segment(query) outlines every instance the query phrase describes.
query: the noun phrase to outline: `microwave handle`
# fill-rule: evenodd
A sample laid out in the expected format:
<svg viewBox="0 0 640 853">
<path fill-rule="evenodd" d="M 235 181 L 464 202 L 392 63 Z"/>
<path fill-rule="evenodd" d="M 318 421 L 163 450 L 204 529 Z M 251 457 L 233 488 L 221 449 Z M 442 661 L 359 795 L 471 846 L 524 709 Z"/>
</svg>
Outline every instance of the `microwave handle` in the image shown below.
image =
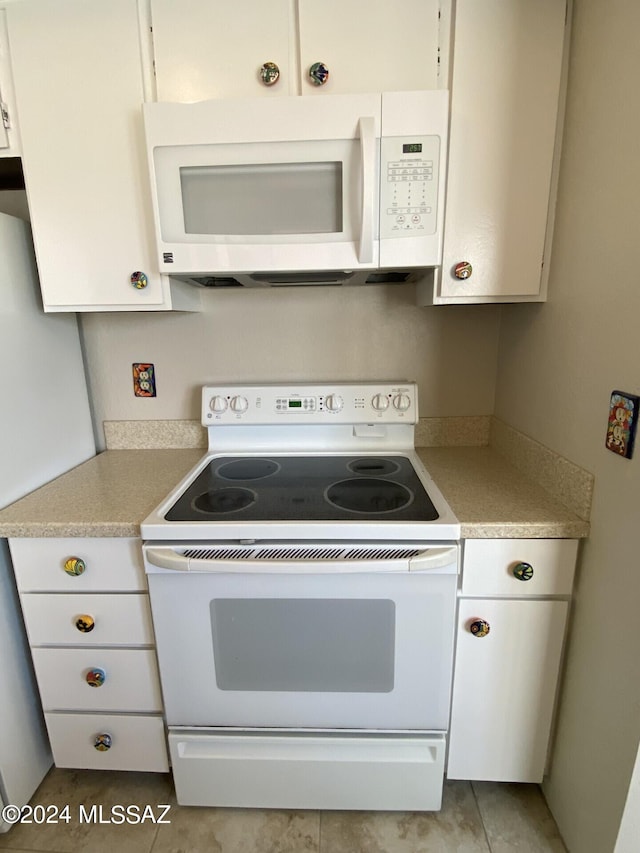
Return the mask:
<svg viewBox="0 0 640 853">
<path fill-rule="evenodd" d="M 374 178 L 375 158 L 375 119 L 371 117 L 359 117 L 359 132 L 362 170 L 361 229 L 360 235 L 359 258 L 360 263 L 372 263 L 374 259 L 374 238 L 375 182 Z"/>
</svg>

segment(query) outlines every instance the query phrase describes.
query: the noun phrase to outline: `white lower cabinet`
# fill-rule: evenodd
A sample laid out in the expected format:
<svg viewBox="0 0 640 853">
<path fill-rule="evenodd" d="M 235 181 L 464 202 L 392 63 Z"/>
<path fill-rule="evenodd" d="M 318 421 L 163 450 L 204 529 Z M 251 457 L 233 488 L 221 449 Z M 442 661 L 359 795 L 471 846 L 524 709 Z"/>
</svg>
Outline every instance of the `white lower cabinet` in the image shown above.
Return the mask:
<svg viewBox="0 0 640 853">
<path fill-rule="evenodd" d="M 458 611 L 456 650 L 447 775 L 451 779 L 523 782 L 541 782 L 545 770 L 577 551 L 577 542 L 569 540 L 474 540 L 466 543 L 463 561 L 462 591 Z"/>
<path fill-rule="evenodd" d="M 10 539 L 9 544 L 54 760 L 59 767 L 116 769 L 165 772 L 169 769 L 161 694 L 146 582 L 141 556 L 139 539 L 53 538 L 49 539 Z"/>
</svg>

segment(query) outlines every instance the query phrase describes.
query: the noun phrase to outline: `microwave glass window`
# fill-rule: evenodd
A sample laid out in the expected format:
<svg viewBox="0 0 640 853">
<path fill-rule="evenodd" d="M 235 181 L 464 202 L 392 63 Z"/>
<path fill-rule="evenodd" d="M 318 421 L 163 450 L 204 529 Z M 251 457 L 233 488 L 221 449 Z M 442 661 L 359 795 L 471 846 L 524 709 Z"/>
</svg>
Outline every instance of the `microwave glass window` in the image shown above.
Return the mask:
<svg viewBox="0 0 640 853">
<path fill-rule="evenodd" d="M 180 176 L 185 232 L 189 234 L 234 235 L 259 235 L 341 233 L 343 229 L 343 186 L 342 161 L 330 162 L 316 162 L 189 166 L 180 168 Z"/>
<path fill-rule="evenodd" d="M 217 687 L 222 691 L 255 691 L 387 693 L 394 689 L 394 672 L 396 625 L 395 602 L 389 599 L 371 599 L 219 598 L 209 602 Z"/>
</svg>

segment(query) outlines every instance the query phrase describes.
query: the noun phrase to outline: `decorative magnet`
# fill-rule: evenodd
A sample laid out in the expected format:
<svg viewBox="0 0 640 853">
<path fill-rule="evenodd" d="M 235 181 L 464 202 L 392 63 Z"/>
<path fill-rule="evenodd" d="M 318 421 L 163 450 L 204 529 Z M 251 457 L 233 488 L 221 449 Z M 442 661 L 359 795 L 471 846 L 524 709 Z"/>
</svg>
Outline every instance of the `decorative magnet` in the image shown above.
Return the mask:
<svg viewBox="0 0 640 853">
<path fill-rule="evenodd" d="M 323 85 L 328 81 L 329 75 L 329 70 L 323 62 L 314 62 L 309 69 L 309 77 L 312 83 L 318 86 Z"/>
<path fill-rule="evenodd" d="M 66 573 L 72 576 L 78 576 L 83 574 L 86 569 L 86 565 L 83 559 L 75 557 L 69 557 L 64 564 L 64 569 Z"/>
<path fill-rule="evenodd" d="M 106 679 L 106 674 L 104 670 L 99 668 L 95 668 L 88 671 L 85 677 L 87 684 L 92 687 L 101 687 L 104 683 Z"/>
<path fill-rule="evenodd" d="M 521 562 L 516 564 L 513 568 L 513 574 L 515 578 L 521 581 L 529 581 L 533 576 L 534 572 L 533 567 L 529 564 L 525 562 Z"/>
<path fill-rule="evenodd" d="M 102 733 L 97 735 L 96 736 L 94 742 L 94 748 L 99 751 L 106 751 L 110 749 L 112 745 L 112 738 L 110 734 L 106 733 Z"/>
<path fill-rule="evenodd" d="M 640 402 L 640 397 L 620 391 L 614 390 L 611 396 L 606 441 L 607 449 L 628 459 L 632 459 L 638 418 L 638 410 Z"/>
<path fill-rule="evenodd" d="M 466 261 L 463 261 L 456 264 L 453 271 L 454 277 L 458 279 L 463 280 L 470 278 L 472 274 L 472 264 Z"/>
<path fill-rule="evenodd" d="M 280 74 L 279 66 L 275 63 L 270 61 L 263 63 L 260 69 L 260 76 L 262 81 L 265 86 L 272 86 L 278 81 Z"/>
<path fill-rule="evenodd" d="M 476 619 L 470 623 L 469 628 L 470 632 L 475 636 L 481 638 L 487 636 L 490 631 L 490 626 L 488 622 L 484 620 L 480 619 Z"/>
<path fill-rule="evenodd" d="M 80 632 L 85 633 L 90 633 L 94 629 L 95 625 L 95 621 L 93 617 L 87 614 L 82 615 L 77 617 L 75 621 L 75 626 Z"/>
<path fill-rule="evenodd" d="M 154 364 L 150 363 L 132 363 L 134 395 L 138 397 L 156 397 L 156 392 L 155 371 Z"/>
<path fill-rule="evenodd" d="M 140 271 L 134 271 L 130 277 L 130 281 L 133 287 L 140 290 L 145 289 L 148 285 L 148 277 L 144 272 Z"/>
</svg>

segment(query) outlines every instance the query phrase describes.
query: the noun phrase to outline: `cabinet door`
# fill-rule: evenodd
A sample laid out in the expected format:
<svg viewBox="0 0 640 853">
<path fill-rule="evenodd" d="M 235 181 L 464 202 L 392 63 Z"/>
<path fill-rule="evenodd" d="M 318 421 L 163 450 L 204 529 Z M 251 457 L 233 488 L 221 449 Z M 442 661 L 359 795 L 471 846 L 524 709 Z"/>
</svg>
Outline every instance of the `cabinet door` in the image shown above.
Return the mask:
<svg viewBox="0 0 640 853">
<path fill-rule="evenodd" d="M 297 94 L 297 79 L 292 74 L 291 54 L 296 50 L 295 19 L 291 13 L 289 0 L 235 4 L 223 0 L 151 0 L 157 95 L 159 101 L 191 102 L 222 97 L 253 97 L 263 95 Z M 280 70 L 280 77 L 274 85 L 266 86 L 260 78 L 260 68 L 264 62 L 275 62 Z"/>
<path fill-rule="evenodd" d="M 312 0 L 298 0 L 299 15 L 301 94 L 330 93 L 338 94 L 429 89 L 436 89 L 438 84 L 439 1 L 435 0 L 406 0 L 401 4 L 388 0 L 326 0 L 322 4 Z M 329 80 L 322 86 L 315 85 L 309 78 L 309 68 L 316 62 L 323 62 L 329 70 Z"/>
<path fill-rule="evenodd" d="M 542 269 L 551 187 L 565 30 L 566 0 L 483 0 L 457 0 L 454 37 L 450 139 L 442 276 L 435 302 L 512 301 L 540 299 Z M 473 273 L 466 279 L 455 278 L 454 269 L 461 261 L 471 263 Z"/>
<path fill-rule="evenodd" d="M 459 607 L 457 642 L 447 776 L 452 779 L 524 782 L 540 782 L 544 772 L 568 607 L 567 601 L 535 600 L 501 600 L 461 599 Z M 487 620 L 491 629 L 486 636 L 475 636 L 469 628 L 475 619 Z"/>
<path fill-rule="evenodd" d="M 45 310 L 103 310 L 170 307 L 168 284 L 155 270 L 150 200 L 144 152 L 142 118 L 143 86 L 137 6 L 136 0 L 112 0 L 107 7 L 84 0 L 35 0 L 13 4 L 6 10 L 17 103 L 19 107 L 25 180 Z M 146 289 L 133 287 L 130 276 L 139 270 L 149 277 Z"/>
</svg>

